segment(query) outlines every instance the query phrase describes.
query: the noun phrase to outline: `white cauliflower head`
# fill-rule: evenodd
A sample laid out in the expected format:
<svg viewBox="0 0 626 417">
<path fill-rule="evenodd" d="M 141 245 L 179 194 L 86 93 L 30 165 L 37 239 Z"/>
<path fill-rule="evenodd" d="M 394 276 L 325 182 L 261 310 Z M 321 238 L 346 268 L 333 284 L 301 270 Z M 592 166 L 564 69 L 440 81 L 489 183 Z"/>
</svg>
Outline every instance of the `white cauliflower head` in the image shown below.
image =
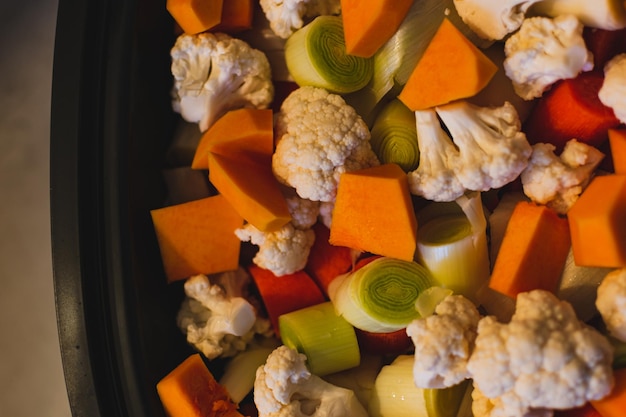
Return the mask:
<svg viewBox="0 0 626 417">
<path fill-rule="evenodd" d="M 435 109 L 450 134 L 459 151 L 453 158 L 452 162 L 457 178 L 466 189 L 476 191 L 486 191 L 503 186 L 516 179 L 522 171 L 526 168 L 532 149 L 521 129 L 521 122 L 514 106 L 509 101 L 498 107 L 480 107 L 465 101 L 458 101 Z"/>
<path fill-rule="evenodd" d="M 303 26 L 305 17 L 313 17 L 323 15 L 336 15 L 340 13 L 341 9 L 340 0 L 260 0 L 260 5 L 274 33 L 281 38 L 286 39 Z"/>
<path fill-rule="evenodd" d="M 582 35 L 583 29 L 582 23 L 573 15 L 562 15 L 553 19 L 546 17 L 534 17 L 525 19 L 520 29 L 506 40 L 504 49 L 506 57 L 503 63 L 505 73 L 512 81 L 515 92 L 523 99 L 530 100 L 542 96 L 545 91 L 558 80 L 574 78 L 582 71 L 590 71 L 594 68 L 592 52 L 588 51 Z"/>
<path fill-rule="evenodd" d="M 171 50 L 171 71 L 174 78 L 173 101 L 173 109 L 189 122 L 198 123 L 201 131 L 207 130 L 210 125 L 229 110 L 244 107 L 267 108 L 273 99 L 274 93 L 269 62 L 263 52 L 252 48 L 246 42 L 222 33 L 210 33 L 206 32 L 194 35 L 184 34 L 179 36 Z"/>
<path fill-rule="evenodd" d="M 501 398 L 494 398 L 492 399 L 485 396 L 478 387 L 474 386 L 471 393 L 472 403 L 471 409 L 472 411 L 472 417 L 510 417 L 513 415 L 508 413 L 507 407 L 503 407 Z M 531 409 L 514 415 L 517 417 L 552 417 L 554 414 L 553 410 L 549 409 Z"/>
<path fill-rule="evenodd" d="M 254 401 L 260 417 L 367 417 L 367 413 L 356 397 L 353 391 L 330 384 L 318 376 L 310 373 L 306 366 L 306 356 L 284 345 L 275 349 L 268 357 L 265 364 L 257 369 L 254 387 Z"/>
<path fill-rule="evenodd" d="M 247 224 L 242 228 L 236 229 L 235 233 L 241 241 L 249 241 L 260 248 L 253 258 L 253 263 L 260 267 L 271 271 L 277 276 L 287 275 L 303 269 L 306 265 L 310 251 L 315 239 L 315 232 L 311 229 L 300 230 L 294 227 L 293 223 L 289 222 L 284 226 L 276 231 L 268 232 L 263 232 L 259 230 L 251 224 Z"/>
<path fill-rule="evenodd" d="M 453 162 L 458 156 L 458 151 L 452 141 L 442 128 L 434 110 L 428 109 L 415 112 L 418 143 L 419 149 L 419 165 L 415 170 L 408 173 L 408 180 L 411 193 L 425 198 L 429 200 L 442 202 L 453 201 L 465 193 L 465 188 L 456 176 Z"/>
<path fill-rule="evenodd" d="M 268 336 L 272 334 L 269 320 L 257 316 L 257 311 L 245 297 L 244 287 L 250 282 L 250 277 L 242 268 L 235 271 L 230 271 L 213 278 L 214 282 L 204 275 L 192 276 L 185 281 L 184 288 L 186 296 L 177 315 L 177 322 L 179 327 L 187 336 L 187 341 L 204 354 L 207 358 L 212 359 L 219 356 L 226 357 L 233 356 L 239 352 L 244 350 L 257 334 Z"/>
<path fill-rule="evenodd" d="M 614 112 L 616 117 L 623 123 L 626 123 L 626 100 L 623 99 L 626 97 L 626 54 L 619 54 L 611 59 L 604 67 L 604 80 L 598 94 L 599 98 L 604 105 L 611 108 Z"/>
<path fill-rule="evenodd" d="M 304 230 L 309 229 L 317 222 L 320 211 L 320 202 L 304 199 L 296 195 L 294 196 L 286 197 L 287 206 L 291 216 L 291 222 L 296 229 Z"/>
<path fill-rule="evenodd" d="M 294 188 L 300 197 L 321 202 L 334 201 L 340 175 L 345 172 L 378 165 L 380 164 L 370 145 L 370 133 L 368 127 L 352 107 L 346 104 L 342 97 L 320 88 L 305 86 L 297 89 L 286 98 L 276 118 L 276 133 L 277 143 L 272 162 L 273 171 L 279 181 Z"/>
<path fill-rule="evenodd" d="M 547 143 L 540 143 L 533 145 L 533 150 L 528 165 L 521 175 L 521 179 L 525 195 L 538 204 L 547 205 L 561 214 L 565 214 L 576 201 L 590 180 L 593 173 L 605 155 L 597 149 L 575 139 L 571 139 L 566 144 L 560 156 L 555 155 L 555 146 Z"/>
<path fill-rule="evenodd" d="M 485 317 L 479 321 L 475 348 L 467 366 L 474 384 L 491 402 L 492 409 L 489 416 L 521 416 L 535 409 L 565 409 L 580 406 L 591 400 L 601 399 L 611 392 L 614 382 L 612 369 L 613 349 L 609 341 L 594 329 L 579 321 L 571 305 L 559 299 L 548 291 L 536 290 L 517 295 L 516 311 L 508 324 L 500 323 L 492 316 Z"/>
<path fill-rule="evenodd" d="M 459 15 L 462 19 L 476 34 L 485 39 L 492 40 L 499 40 L 504 38 L 508 34 L 518 29 L 521 25 L 525 18 L 525 14 L 532 5 L 541 0 L 454 0 L 454 5 Z"/>
<path fill-rule="evenodd" d="M 480 315 L 474 304 L 466 298 L 460 295 L 449 295 L 435 308 L 435 314 L 425 318 L 416 319 L 407 326 L 406 332 L 412 339 L 415 346 L 415 357 L 413 370 L 415 385 L 420 388 L 444 388 L 453 386 L 470 377 L 467 366 L 473 347 Z"/>
<path fill-rule="evenodd" d="M 610 334 L 617 339 L 626 342 L 626 268 L 616 269 L 608 273 L 602 281 L 597 290 L 596 306 Z"/>
</svg>

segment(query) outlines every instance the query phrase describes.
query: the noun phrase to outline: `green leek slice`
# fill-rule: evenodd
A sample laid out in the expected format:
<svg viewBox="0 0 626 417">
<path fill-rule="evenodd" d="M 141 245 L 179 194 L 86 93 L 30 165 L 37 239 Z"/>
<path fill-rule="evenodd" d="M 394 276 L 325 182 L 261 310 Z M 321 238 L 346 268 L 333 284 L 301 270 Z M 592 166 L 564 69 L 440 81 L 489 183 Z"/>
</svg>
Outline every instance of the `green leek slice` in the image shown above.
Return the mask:
<svg viewBox="0 0 626 417">
<path fill-rule="evenodd" d="M 371 262 L 354 272 L 342 275 L 333 280 L 328 289 L 329 297 L 333 303 L 337 312 L 355 327 L 370 332 L 391 332 L 405 328 L 412 320 L 421 317 L 415 308 L 415 303 L 421 292 L 432 286 L 435 282 L 427 269 L 415 262 L 405 261 L 387 257 L 381 257 Z"/>
<path fill-rule="evenodd" d="M 373 75 L 373 59 L 353 56 L 346 53 L 342 20 L 340 16 L 319 16 L 311 22 L 290 36 L 285 45 L 285 58 L 287 67 L 295 81 L 299 86 L 308 85 L 323 88 L 333 93 L 342 94 L 356 91 L 367 85 Z"/>
<path fill-rule="evenodd" d="M 453 387 L 442 389 L 425 389 L 416 387 L 413 378 L 414 355 L 400 355 L 389 365 L 383 367 L 377 377 L 368 410 L 371 417 L 456 417 L 457 413 L 466 393 L 469 384 L 469 380 Z"/>
<path fill-rule="evenodd" d="M 468 196 L 462 196 L 456 200 L 461 210 L 457 215 L 447 211 L 446 215 L 436 216 L 420 226 L 418 230 L 417 255 L 418 260 L 429 270 L 438 284 L 470 299 L 476 302 L 478 292 L 489 280 L 490 269 L 486 227 L 487 224 L 483 209 L 480 193 L 475 192 Z"/>
<path fill-rule="evenodd" d="M 396 163 L 406 172 L 412 171 L 417 168 L 419 160 L 419 151 L 416 127 L 415 113 L 410 110 L 398 99 L 394 99 L 382 108 L 371 130 L 371 137 L 370 142 L 373 150 L 376 154 L 381 163 Z"/>
<path fill-rule="evenodd" d="M 359 366 L 360 360 L 360 352 L 354 327 L 343 318 L 336 314 L 334 307 L 330 301 L 320 304 L 308 307 L 279 316 L 279 330 L 282 341 L 287 346 L 307 356 L 307 365 L 311 373 L 322 376 Z"/>
</svg>

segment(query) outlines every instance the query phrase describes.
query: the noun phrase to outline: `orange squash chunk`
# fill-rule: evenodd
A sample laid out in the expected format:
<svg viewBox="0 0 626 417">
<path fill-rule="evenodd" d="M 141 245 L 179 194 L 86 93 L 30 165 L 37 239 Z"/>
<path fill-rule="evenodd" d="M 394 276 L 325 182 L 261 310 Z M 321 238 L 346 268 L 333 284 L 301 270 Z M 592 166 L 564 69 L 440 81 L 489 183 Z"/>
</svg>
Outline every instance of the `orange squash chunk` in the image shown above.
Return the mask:
<svg viewBox="0 0 626 417">
<path fill-rule="evenodd" d="M 555 293 L 558 288 L 560 278 L 571 244 L 569 228 L 567 219 L 561 217 L 553 210 L 543 205 L 538 205 L 532 202 L 522 201 L 516 205 L 506 228 L 500 249 L 497 256 L 488 287 L 515 299 L 517 294 L 536 289 L 542 289 Z"/>
<path fill-rule="evenodd" d="M 330 231 L 330 244 L 343 246 L 404 260 L 412 261 L 416 249 L 417 223 L 409 190 L 407 176 L 397 164 L 385 164 L 380 166 L 344 173 L 340 178 Z"/>
<path fill-rule="evenodd" d="M 191 167 L 195 169 L 208 169 L 208 153 L 214 153 L 235 158 L 247 155 L 254 159 L 263 158 L 269 163 L 273 152 L 273 112 L 269 109 L 255 109 L 244 108 L 230 111 L 216 121 L 202 136 L 196 150 Z"/>
<path fill-rule="evenodd" d="M 223 196 L 218 195 L 182 204 L 152 210 L 151 215 L 158 243 L 165 272 L 168 282 L 184 279 L 197 274 L 210 274 L 237 269 L 241 243 L 234 233 L 236 229 L 242 227 L 243 219 L 233 208 Z"/>
<path fill-rule="evenodd" d="M 168 11 L 186 34 L 195 34 L 206 31 L 220 23 L 222 16 L 222 12 L 224 0 L 167 0 L 166 7 Z"/>
<path fill-rule="evenodd" d="M 483 89 L 497 72 L 497 66 L 481 51 L 464 36 L 448 19 L 444 18 L 441 25 L 423 54 L 398 97 L 404 104 L 412 110 L 421 110 L 445 104 L 452 101 L 473 96 Z"/>
<path fill-rule="evenodd" d="M 341 0 L 342 17 L 346 50 L 348 54 L 361 57 L 370 58 L 395 33 L 408 12 L 414 0 L 374 0 L 370 1 L 352 0 Z"/>
<path fill-rule="evenodd" d="M 626 129 L 609 129 L 608 133 L 609 137 L 609 142 L 613 164 L 615 174 L 619 174 L 626 175 Z"/>
<path fill-rule="evenodd" d="M 169 417 L 188 417 L 192 416 L 205 417 L 244 417 L 237 410 L 237 406 L 232 402 L 225 388 L 218 383 L 201 358 L 200 354 L 192 354 L 167 375 L 157 383 L 157 391 L 165 411 Z"/>
<path fill-rule="evenodd" d="M 223 4 L 221 19 L 220 23 L 218 25 L 211 28 L 211 32 L 221 32 L 231 34 L 233 34 L 252 28 L 254 7 L 255 3 L 253 0 L 225 0 Z"/>
<path fill-rule="evenodd" d="M 568 212 L 568 218 L 571 231 L 573 256 L 575 263 L 580 266 L 607 267 L 611 268 L 626 267 L 626 175 L 611 174 L 611 175 L 598 176 L 594 178 Z"/>
<path fill-rule="evenodd" d="M 209 153 L 209 178 L 211 182 L 225 199 L 229 201 L 237 212 L 248 222 L 261 231 L 274 231 L 285 225 L 291 218 L 286 201 L 281 191 L 280 185 L 273 174 L 271 167 L 271 161 L 248 159 L 234 159 L 217 154 Z"/>
</svg>

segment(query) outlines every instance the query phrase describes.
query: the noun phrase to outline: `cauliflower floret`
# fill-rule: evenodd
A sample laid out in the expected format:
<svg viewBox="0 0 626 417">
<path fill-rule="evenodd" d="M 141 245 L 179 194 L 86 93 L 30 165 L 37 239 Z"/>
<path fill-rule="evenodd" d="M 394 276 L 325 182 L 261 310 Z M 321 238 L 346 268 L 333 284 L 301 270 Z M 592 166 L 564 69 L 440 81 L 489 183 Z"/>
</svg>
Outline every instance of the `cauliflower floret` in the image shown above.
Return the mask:
<svg viewBox="0 0 626 417">
<path fill-rule="evenodd" d="M 474 386 L 471 394 L 472 400 L 472 417 L 511 417 L 511 415 L 506 413 L 506 408 L 502 406 L 502 398 L 497 398 L 491 399 L 486 397 L 480 390 L 478 387 Z M 552 417 L 554 414 L 552 409 L 532 409 L 520 414 L 515 414 L 516 417 Z"/>
<path fill-rule="evenodd" d="M 209 359 L 233 356 L 239 352 L 244 350 L 257 334 L 269 337 L 272 333 L 269 320 L 257 316 L 257 311 L 245 297 L 244 287 L 250 282 L 250 277 L 242 268 L 235 271 L 230 271 L 217 276 L 212 276 L 213 282 L 205 275 L 192 276 L 185 281 L 184 288 L 186 296 L 177 315 L 177 325 L 187 336 L 187 341 L 200 351 Z"/>
<path fill-rule="evenodd" d="M 408 180 L 411 193 L 425 198 L 429 200 L 442 202 L 453 201 L 465 193 L 465 188 L 456 176 L 453 160 L 458 157 L 458 151 L 441 126 L 435 111 L 429 110 L 415 111 L 418 142 L 420 155 L 419 164 L 415 171 L 408 172 Z"/>
<path fill-rule="evenodd" d="M 609 332 L 617 339 L 626 342 L 626 267 L 609 272 L 605 277 L 598 288 L 597 292 L 596 305 Z"/>
<path fill-rule="evenodd" d="M 451 162 L 458 179 L 466 189 L 476 191 L 485 191 L 495 188 L 499 188 L 516 179 L 522 171 L 526 168 L 532 149 L 521 129 L 521 122 L 514 106 L 508 102 L 499 107 L 480 107 L 464 101 L 460 101 L 436 108 L 437 113 L 450 133 L 453 141 L 460 151 L 453 157 Z"/>
<path fill-rule="evenodd" d="M 320 202 L 301 198 L 297 195 L 286 198 L 288 209 L 291 215 L 291 222 L 296 229 L 305 230 L 311 228 L 317 221 L 320 211 Z"/>
<path fill-rule="evenodd" d="M 454 5 L 459 15 L 462 19 L 476 34 L 485 39 L 492 40 L 499 40 L 504 38 L 508 34 L 517 30 L 525 19 L 525 14 L 532 5 L 541 0 L 454 0 Z"/>
<path fill-rule="evenodd" d="M 241 241 L 249 241 L 253 244 L 260 248 L 253 258 L 253 263 L 260 267 L 271 271 L 277 276 L 287 275 L 303 269 L 306 265 L 310 251 L 315 239 L 315 233 L 312 229 L 301 230 L 294 227 L 293 223 L 289 222 L 277 231 L 269 232 L 262 232 L 250 224 L 246 224 L 243 228 L 238 229 L 234 232 Z"/>
<path fill-rule="evenodd" d="M 340 0 L 260 0 L 260 5 L 274 33 L 281 38 L 286 39 L 303 26 L 305 17 L 313 17 L 323 15 L 336 15 L 340 13 L 341 9 Z"/>
<path fill-rule="evenodd" d="M 525 19 L 519 31 L 510 36 L 505 43 L 505 52 L 506 58 L 503 63 L 506 75 L 512 80 L 515 92 L 526 101 L 542 96 L 547 89 L 558 80 L 574 78 L 582 71 L 591 71 L 594 66 L 592 53 L 588 51 L 582 35 L 583 26 L 574 15 L 562 15 L 552 19 L 545 17 L 534 17 Z"/>
<path fill-rule="evenodd" d="M 309 372 L 305 364 L 306 356 L 284 345 L 275 349 L 268 357 L 265 364 L 257 369 L 254 387 L 254 401 L 259 413 L 259 417 L 354 417 L 367 417 L 367 413 L 352 390 L 338 387 Z"/>
<path fill-rule="evenodd" d="M 572 138 L 566 144 L 559 158 L 555 154 L 555 146 L 547 143 L 540 143 L 533 145 L 533 150 L 527 168 L 521 173 L 521 179 L 525 195 L 538 204 L 547 205 L 559 213 L 565 214 L 577 200 L 589 181 L 594 171 L 602 160 L 605 155 L 595 148 Z"/>
<path fill-rule="evenodd" d="M 272 163 L 274 173 L 279 181 L 294 188 L 300 197 L 312 200 L 325 202 L 334 201 L 340 175 L 345 172 L 378 165 L 380 164 L 370 145 L 370 133 L 368 127 L 352 107 L 346 104 L 342 97 L 320 88 L 304 86 L 291 93 L 283 103 L 276 119 L 276 133 L 277 143 Z"/>
<path fill-rule="evenodd" d="M 173 109 L 189 122 L 198 123 L 201 131 L 205 131 L 212 123 L 229 110 L 243 107 L 260 108 L 267 108 L 273 99 L 274 93 L 269 62 L 264 53 L 251 47 L 246 42 L 222 33 L 202 33 L 194 35 L 183 34 L 178 37 L 171 51 L 171 71 L 174 78 L 173 101 Z"/>
<path fill-rule="evenodd" d="M 580 406 L 588 401 L 600 399 L 609 394 L 614 384 L 612 368 L 613 349 L 609 341 L 594 329 L 579 321 L 571 305 L 558 299 L 552 293 L 542 290 L 534 290 L 517 296 L 515 313 L 508 324 L 500 323 L 492 316 L 483 317 L 478 324 L 478 332 L 474 350 L 467 366 L 475 385 L 492 403 L 493 408 L 488 416 L 521 416 L 535 409 L 565 409 Z"/>
<path fill-rule="evenodd" d="M 406 332 L 412 339 L 415 346 L 415 358 L 413 370 L 415 385 L 420 388 L 443 388 L 455 385 L 468 378 L 467 363 L 471 354 L 476 336 L 476 328 L 481 316 L 474 304 L 466 298 L 460 295 L 448 295 L 435 309 L 435 315 L 415 320 L 407 326 Z"/>
<path fill-rule="evenodd" d="M 626 123 L 626 100 L 623 99 L 626 95 L 626 54 L 619 54 L 613 58 L 605 65 L 604 70 L 605 77 L 598 94 L 599 98 L 604 105 L 611 108 L 614 112 L 616 117 L 623 123 Z"/>
</svg>

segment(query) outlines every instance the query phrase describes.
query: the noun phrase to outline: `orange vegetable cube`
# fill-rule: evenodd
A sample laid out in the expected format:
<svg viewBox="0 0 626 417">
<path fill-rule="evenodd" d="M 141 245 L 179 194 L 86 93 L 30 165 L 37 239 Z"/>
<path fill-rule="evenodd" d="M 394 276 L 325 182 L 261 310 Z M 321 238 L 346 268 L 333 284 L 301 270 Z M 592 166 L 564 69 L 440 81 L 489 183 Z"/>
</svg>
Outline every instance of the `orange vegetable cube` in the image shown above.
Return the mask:
<svg viewBox="0 0 626 417">
<path fill-rule="evenodd" d="M 626 175 L 611 174 L 611 175 L 598 176 L 594 178 L 568 212 L 568 218 L 571 231 L 573 255 L 575 263 L 580 266 L 606 267 L 613 268 L 626 266 Z"/>
<path fill-rule="evenodd" d="M 448 103 L 454 100 L 466 98 L 473 96 L 483 89 L 497 72 L 497 66 L 481 51 L 462 34 L 448 19 L 444 18 L 441 25 L 423 54 L 398 97 L 411 110 L 421 110 Z"/>
<path fill-rule="evenodd" d="M 237 269 L 241 243 L 234 233 L 235 229 L 243 227 L 243 219 L 233 208 L 223 196 L 217 195 L 210 197 L 181 204 L 152 210 L 151 215 L 159 246 L 162 260 L 168 282 L 184 279 L 197 274 L 210 274 Z"/>
<path fill-rule="evenodd" d="M 561 217 L 553 210 L 546 206 L 524 201 L 520 201 L 515 207 L 507 225 L 503 239 L 494 265 L 489 284 L 490 288 L 515 299 L 518 293 L 539 289 L 556 292 L 569 250 L 571 246 L 570 234 L 567 219 Z"/>
<path fill-rule="evenodd" d="M 213 417 L 244 417 L 237 410 L 237 406 L 232 402 L 225 388 L 218 383 L 201 358 L 200 354 L 193 354 L 157 383 L 157 391 L 163 406 L 169 417 L 188 417 L 192 416 Z"/>
<path fill-rule="evenodd" d="M 222 12 L 224 0 L 167 0 L 166 7 L 168 11 L 186 34 L 195 34 L 206 31 L 220 23 L 222 16 Z"/>
<path fill-rule="evenodd" d="M 254 7 L 256 2 L 252 0 L 224 0 L 220 24 L 211 28 L 211 32 L 221 32 L 231 34 L 233 34 L 252 28 Z"/>
<path fill-rule="evenodd" d="M 406 175 L 397 164 L 385 164 L 380 166 L 344 173 L 340 178 L 330 231 L 330 243 L 332 244 L 370 252 L 376 254 L 409 261 L 413 260 L 417 243 L 417 224 Z"/>
</svg>

